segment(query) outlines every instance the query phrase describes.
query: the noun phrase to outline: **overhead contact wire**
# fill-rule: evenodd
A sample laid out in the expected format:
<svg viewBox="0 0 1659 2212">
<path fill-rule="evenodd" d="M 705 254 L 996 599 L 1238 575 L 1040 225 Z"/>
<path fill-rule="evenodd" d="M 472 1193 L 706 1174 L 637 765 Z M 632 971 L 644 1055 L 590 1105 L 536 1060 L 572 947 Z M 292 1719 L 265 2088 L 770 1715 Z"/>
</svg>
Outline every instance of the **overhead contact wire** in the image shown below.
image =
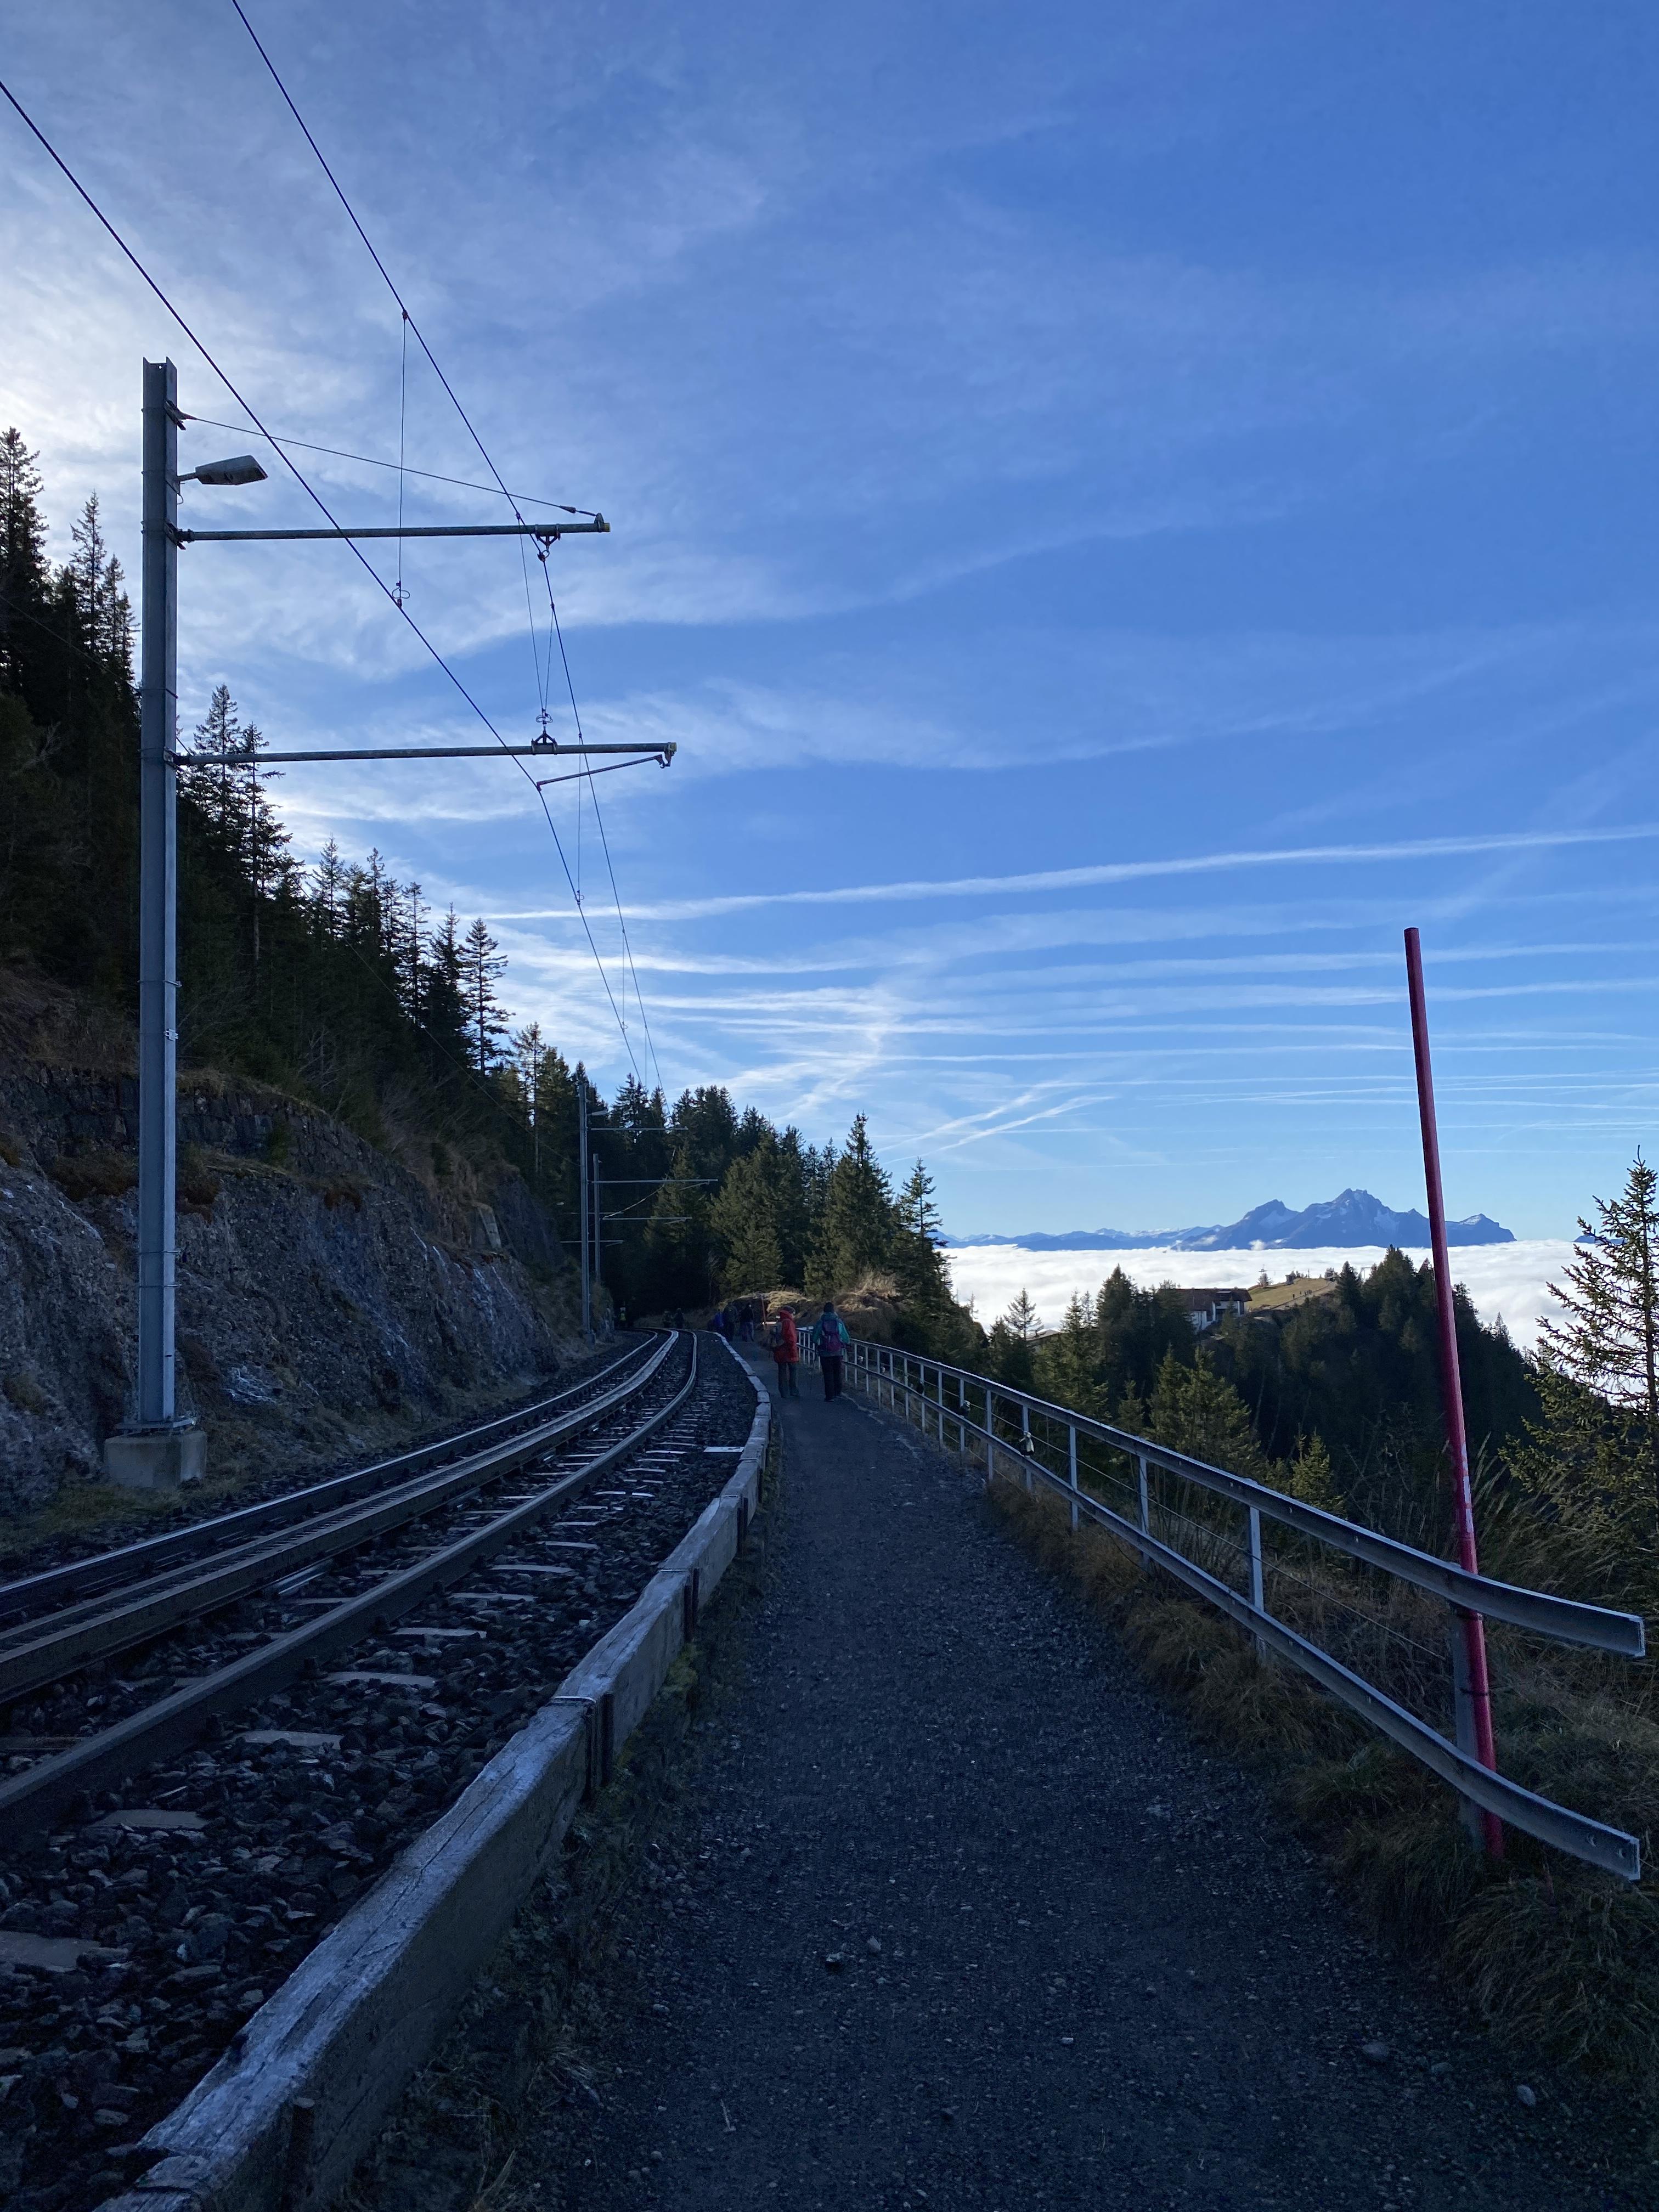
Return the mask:
<svg viewBox="0 0 1659 2212">
<path fill-rule="evenodd" d="M 325 501 L 266 429 L 256 409 L 104 212 L 3 79 L 0 93 L 123 255 L 263 436 L 270 441 L 287 470 L 333 529 L 342 527 Z M 535 778 L 509 750 L 506 738 L 444 656 L 352 540 L 343 539 L 354 558 L 406 623 L 469 707 L 533 788 Z M 583 916 L 585 932 L 631 1064 L 639 1073 L 598 948 Z M 569 883 L 569 870 L 555 830 L 555 842 Z"/>
<path fill-rule="evenodd" d="M 625 958 L 635 991 L 647 1050 L 660 1089 L 662 1078 L 632 951 L 599 799 L 592 783 L 593 770 L 585 763 L 588 791 L 602 842 Z M 548 587 L 551 626 L 559 647 L 579 741 L 582 738 L 580 719 L 550 579 L 543 569 Z"/>
<path fill-rule="evenodd" d="M 247 32 L 280 94 L 314 155 L 348 217 L 401 312 L 408 328 L 413 331 L 421 348 L 480 453 L 501 495 L 507 501 L 516 520 L 522 521 L 524 518 L 480 435 L 435 357 L 385 264 L 363 227 L 350 201 L 295 102 L 272 59 L 254 29 L 240 0 L 231 0 L 231 3 Z M 617 1017 L 631 1065 L 635 1066 L 636 1076 L 640 1073 L 627 1036 L 626 1026 L 622 1021 L 584 912 L 584 927 L 614 1013 Z M 538 794 L 558 850 L 579 912 L 582 911 L 580 895 L 568 867 L 543 793 L 538 788 Z M 542 675 L 532 611 L 529 614 L 532 655 L 536 661 L 539 696 L 544 727 L 546 709 L 546 684 Z M 580 725 L 567 656 L 564 665 L 580 742 Z M 527 568 L 527 557 L 520 543 L 521 562 L 524 566 L 527 606 L 528 611 L 531 598 Z M 565 655 L 561 631 L 558 639 L 562 658 Z M 553 604 L 550 578 L 548 584 L 550 607 Z M 636 972 L 634 976 L 636 997 L 640 995 Z M 629 964 L 631 971 L 633 964 L 630 949 L 628 953 Z M 642 997 L 640 997 L 642 1023 L 644 1018 Z M 625 949 L 627 943 L 624 926 L 623 939 Z M 611 885 L 615 892 L 614 871 Z M 608 844 L 605 855 L 609 865 Z M 528 780 L 534 781 L 526 770 Z"/>
</svg>

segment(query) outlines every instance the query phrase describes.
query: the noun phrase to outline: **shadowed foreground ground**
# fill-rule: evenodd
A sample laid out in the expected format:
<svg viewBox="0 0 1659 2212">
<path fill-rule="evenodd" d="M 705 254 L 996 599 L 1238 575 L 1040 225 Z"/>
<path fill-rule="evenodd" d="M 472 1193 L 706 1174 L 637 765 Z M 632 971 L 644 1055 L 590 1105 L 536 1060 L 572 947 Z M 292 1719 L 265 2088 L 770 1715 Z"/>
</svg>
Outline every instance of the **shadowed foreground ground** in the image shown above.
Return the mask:
<svg viewBox="0 0 1659 2212">
<path fill-rule="evenodd" d="M 1506 2059 L 1374 1955 L 1246 1777 L 1199 1751 L 1139 1682 L 1105 1631 L 1018 1553 L 960 1471 L 853 1399 L 824 1407 L 811 1374 L 786 1412 L 787 1468 L 769 1585 L 744 1632 L 747 1682 L 692 1782 L 690 1817 L 658 1845 L 627 1909 L 629 1942 L 602 1995 L 592 2097 L 563 2097 L 530 2114 L 513 2166 L 515 2199 L 577 2212 L 660 2204 L 678 2212 L 843 2206 L 1459 2208 L 1570 2212 L 1655 2202 L 1659 2172 L 1621 2109 Z"/>
</svg>

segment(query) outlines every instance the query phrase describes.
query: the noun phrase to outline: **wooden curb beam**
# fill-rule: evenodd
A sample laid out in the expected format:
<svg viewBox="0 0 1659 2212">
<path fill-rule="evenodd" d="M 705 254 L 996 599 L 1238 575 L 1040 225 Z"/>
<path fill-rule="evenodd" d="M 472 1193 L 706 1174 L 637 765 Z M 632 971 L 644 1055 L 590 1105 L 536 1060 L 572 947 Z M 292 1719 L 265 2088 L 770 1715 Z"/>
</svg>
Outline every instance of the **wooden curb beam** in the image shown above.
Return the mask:
<svg viewBox="0 0 1659 2212">
<path fill-rule="evenodd" d="M 647 1711 L 686 1639 L 689 1589 L 704 1605 L 737 1554 L 758 1500 L 771 1409 L 763 1386 L 739 1359 L 758 1402 L 735 1473 L 622 1619 L 566 1678 L 556 1693 L 478 1774 L 447 1813 L 404 1850 L 380 1881 L 310 1953 L 186 2099 L 143 2139 L 160 2161 L 100 2212 L 317 2212 L 343 2189 L 410 2078 L 436 2046 L 471 1984 L 558 1849 L 585 1795 Z"/>
</svg>

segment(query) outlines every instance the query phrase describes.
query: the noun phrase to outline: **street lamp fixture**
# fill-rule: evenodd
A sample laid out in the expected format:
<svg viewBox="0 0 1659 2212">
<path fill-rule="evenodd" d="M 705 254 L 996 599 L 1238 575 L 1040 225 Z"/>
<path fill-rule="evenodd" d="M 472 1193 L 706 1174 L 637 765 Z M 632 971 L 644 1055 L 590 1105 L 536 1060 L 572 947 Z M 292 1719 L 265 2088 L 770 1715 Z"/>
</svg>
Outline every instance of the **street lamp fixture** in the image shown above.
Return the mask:
<svg viewBox="0 0 1659 2212">
<path fill-rule="evenodd" d="M 266 480 L 267 473 L 254 456 L 244 454 L 204 465 L 179 479 L 180 483 L 195 481 L 208 486 L 238 486 Z"/>
</svg>

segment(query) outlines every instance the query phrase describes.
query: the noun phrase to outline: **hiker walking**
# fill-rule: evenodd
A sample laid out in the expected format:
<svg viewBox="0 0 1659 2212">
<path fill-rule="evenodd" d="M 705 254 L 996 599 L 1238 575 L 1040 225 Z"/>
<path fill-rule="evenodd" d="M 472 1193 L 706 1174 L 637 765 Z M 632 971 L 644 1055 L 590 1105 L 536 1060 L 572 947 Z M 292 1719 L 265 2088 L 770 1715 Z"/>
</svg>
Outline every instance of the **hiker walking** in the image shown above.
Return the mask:
<svg viewBox="0 0 1659 2212">
<path fill-rule="evenodd" d="M 781 1398 L 799 1398 L 797 1370 L 800 1357 L 799 1340 L 793 1309 L 785 1305 L 773 1329 L 771 1338 L 772 1356 L 777 1367 L 779 1395 Z"/>
<path fill-rule="evenodd" d="M 842 1395 L 844 1360 L 850 1350 L 850 1338 L 832 1302 L 826 1302 L 814 1331 L 819 1364 L 823 1375 L 825 1402 Z"/>
</svg>

